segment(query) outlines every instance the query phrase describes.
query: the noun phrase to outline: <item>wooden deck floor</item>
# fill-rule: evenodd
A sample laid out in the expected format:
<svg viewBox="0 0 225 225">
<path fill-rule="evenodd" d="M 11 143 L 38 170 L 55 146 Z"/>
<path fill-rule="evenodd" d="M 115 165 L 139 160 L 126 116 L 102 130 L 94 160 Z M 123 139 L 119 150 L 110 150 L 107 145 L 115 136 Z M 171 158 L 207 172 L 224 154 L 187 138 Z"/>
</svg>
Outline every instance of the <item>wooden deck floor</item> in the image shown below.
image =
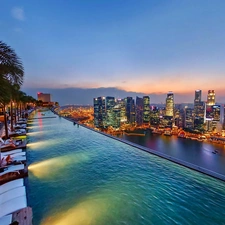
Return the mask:
<svg viewBox="0 0 225 225">
<path fill-rule="evenodd" d="M 20 210 L 13 213 L 12 216 L 12 222 L 16 221 L 20 224 L 18 225 L 32 225 L 32 219 L 33 217 L 32 208 L 28 207 L 25 208 Z"/>
<path fill-rule="evenodd" d="M 26 144 L 27 144 L 26 140 L 23 140 L 21 144 L 16 146 L 17 147 L 10 146 L 1 148 L 1 152 L 5 152 L 17 149 L 25 149 L 26 148 Z"/>
</svg>

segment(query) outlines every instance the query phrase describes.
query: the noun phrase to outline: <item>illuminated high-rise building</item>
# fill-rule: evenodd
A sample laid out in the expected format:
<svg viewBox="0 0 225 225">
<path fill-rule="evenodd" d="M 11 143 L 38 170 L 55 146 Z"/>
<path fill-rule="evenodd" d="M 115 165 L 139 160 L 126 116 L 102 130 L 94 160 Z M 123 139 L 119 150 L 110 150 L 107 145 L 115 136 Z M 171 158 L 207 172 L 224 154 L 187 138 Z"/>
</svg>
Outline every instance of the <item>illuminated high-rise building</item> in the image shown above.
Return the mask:
<svg viewBox="0 0 225 225">
<path fill-rule="evenodd" d="M 202 91 L 200 90 L 195 90 L 195 97 L 194 102 L 196 103 L 201 102 Z"/>
<path fill-rule="evenodd" d="M 150 97 L 148 96 L 144 96 L 143 99 L 143 106 L 144 104 L 143 113 L 143 123 L 145 124 L 149 124 L 150 122 Z"/>
<path fill-rule="evenodd" d="M 194 107 L 194 113 L 195 117 L 199 117 L 200 116 L 204 117 L 204 112 L 203 110 L 205 109 L 202 109 L 203 104 L 202 104 L 203 102 L 201 100 L 201 94 L 202 94 L 201 90 L 196 90 L 195 92 Z"/>
<path fill-rule="evenodd" d="M 212 106 L 208 106 L 206 109 L 206 119 L 211 120 L 218 121 L 222 121 L 221 118 L 221 107 L 222 109 L 221 105 L 214 105 Z"/>
<path fill-rule="evenodd" d="M 119 105 L 120 109 L 120 122 L 123 123 L 127 122 L 126 112 L 126 108 L 125 99 L 118 99 L 117 101 L 117 105 Z"/>
<path fill-rule="evenodd" d="M 97 97 L 99 98 L 94 98 L 94 123 L 95 127 L 100 128 L 104 128 L 106 124 L 106 108 L 105 97 Z"/>
<path fill-rule="evenodd" d="M 174 94 L 171 92 L 170 92 L 167 94 L 166 103 L 165 113 L 163 117 L 160 121 L 160 124 L 164 127 L 172 128 L 172 127 L 174 123 Z"/>
<path fill-rule="evenodd" d="M 137 97 L 136 98 L 136 122 L 138 126 L 141 126 L 143 123 L 143 110 L 144 106 L 143 102 L 143 98 Z"/>
<path fill-rule="evenodd" d="M 199 105 L 201 105 L 201 103 L 202 91 L 201 90 L 197 90 L 195 91 L 194 106 L 194 113 L 197 114 L 198 114 L 199 109 Z"/>
<path fill-rule="evenodd" d="M 125 97 L 126 112 L 127 122 L 130 123 L 134 123 L 135 121 L 135 106 L 134 99 L 131 97 L 127 97 L 126 99 Z"/>
<path fill-rule="evenodd" d="M 115 98 L 113 97 L 108 97 L 110 96 L 106 97 L 106 122 L 107 126 L 112 126 L 114 121 L 113 109 L 115 105 Z"/>
<path fill-rule="evenodd" d="M 54 104 L 54 102 L 52 102 L 51 98 L 51 94 L 47 93 L 43 93 L 39 92 L 38 91 L 37 96 L 38 101 L 42 101 L 43 106 L 49 106 Z"/>
<path fill-rule="evenodd" d="M 202 131 L 204 130 L 205 114 L 205 101 L 204 103 L 201 99 L 202 95 L 202 91 L 201 90 L 197 90 L 195 91 L 194 108 L 194 113 L 193 111 L 194 117 L 194 129 L 200 130 Z"/>
<path fill-rule="evenodd" d="M 221 112 L 223 108 L 221 105 L 213 105 L 211 106 L 207 106 L 206 111 L 206 127 L 207 131 L 214 131 L 218 132 L 222 130 L 223 116 L 223 112 Z"/>
<path fill-rule="evenodd" d="M 185 116 L 184 127 L 187 128 L 193 128 L 194 124 L 193 120 L 192 109 L 190 108 L 185 108 Z"/>
<path fill-rule="evenodd" d="M 51 102 L 51 94 L 47 93 L 43 93 L 39 92 L 38 91 L 37 96 L 38 101 L 47 102 Z"/>
<path fill-rule="evenodd" d="M 166 109 L 165 116 L 173 117 L 174 115 L 174 94 L 171 92 L 170 91 L 167 95 L 166 102 Z"/>
<path fill-rule="evenodd" d="M 208 90 L 207 101 L 207 105 L 210 106 L 215 105 L 215 91 L 213 90 Z"/>
<path fill-rule="evenodd" d="M 113 118 L 111 126 L 115 128 L 119 128 L 121 124 L 121 108 L 119 104 L 116 104 L 113 109 Z"/>
<path fill-rule="evenodd" d="M 160 112 L 159 108 L 155 106 L 151 106 L 150 115 L 150 124 L 154 126 L 155 125 L 159 125 L 160 121 Z"/>
</svg>

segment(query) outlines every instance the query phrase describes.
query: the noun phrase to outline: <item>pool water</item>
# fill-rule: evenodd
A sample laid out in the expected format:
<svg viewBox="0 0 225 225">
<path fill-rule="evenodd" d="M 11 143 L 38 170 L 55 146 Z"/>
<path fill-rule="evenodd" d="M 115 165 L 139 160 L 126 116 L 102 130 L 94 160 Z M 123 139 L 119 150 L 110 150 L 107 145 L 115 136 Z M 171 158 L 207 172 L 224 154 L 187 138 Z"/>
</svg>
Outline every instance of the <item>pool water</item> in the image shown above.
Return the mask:
<svg viewBox="0 0 225 225">
<path fill-rule="evenodd" d="M 28 124 L 29 129 L 27 155 L 29 165 L 28 192 L 28 204 L 33 208 L 33 225 L 40 225 L 52 224 L 57 225 L 116 225 L 122 224 L 133 225 L 204 224 L 225 224 L 225 183 L 221 181 L 173 163 L 130 146 L 82 127 L 78 127 L 72 123 L 60 117 L 50 118 L 43 118 L 55 116 L 52 112 L 48 110 L 43 117 L 39 111 L 34 114 L 34 120 Z"/>
</svg>

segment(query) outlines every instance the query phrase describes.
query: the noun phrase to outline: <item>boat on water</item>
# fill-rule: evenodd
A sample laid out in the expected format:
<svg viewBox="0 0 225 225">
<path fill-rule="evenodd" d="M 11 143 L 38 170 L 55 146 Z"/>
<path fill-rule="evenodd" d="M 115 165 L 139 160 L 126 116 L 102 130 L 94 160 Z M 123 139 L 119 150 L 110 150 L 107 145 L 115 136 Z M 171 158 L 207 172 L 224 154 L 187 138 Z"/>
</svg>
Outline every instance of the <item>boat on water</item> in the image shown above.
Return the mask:
<svg viewBox="0 0 225 225">
<path fill-rule="evenodd" d="M 203 136 L 198 137 L 198 141 L 206 141 L 207 140 L 206 136 L 202 135 Z"/>
<path fill-rule="evenodd" d="M 164 135 L 167 136 L 172 136 L 172 132 L 169 130 L 165 130 Z"/>
<path fill-rule="evenodd" d="M 216 148 L 215 150 L 211 152 L 214 154 L 217 154 L 218 152 L 218 150 Z"/>
<path fill-rule="evenodd" d="M 198 138 L 196 137 L 190 137 L 191 140 L 198 140 Z"/>
<path fill-rule="evenodd" d="M 124 133 L 129 136 L 145 136 L 146 132 L 145 130 L 141 129 L 136 129 L 132 131 L 128 130 L 130 131 L 125 131 Z"/>
<path fill-rule="evenodd" d="M 162 131 L 157 129 L 153 129 L 155 130 L 152 130 L 152 134 L 156 134 L 161 135 L 162 133 Z"/>
<path fill-rule="evenodd" d="M 214 149 L 216 150 L 212 151 L 213 154 L 218 154 L 218 150 Z"/>
</svg>

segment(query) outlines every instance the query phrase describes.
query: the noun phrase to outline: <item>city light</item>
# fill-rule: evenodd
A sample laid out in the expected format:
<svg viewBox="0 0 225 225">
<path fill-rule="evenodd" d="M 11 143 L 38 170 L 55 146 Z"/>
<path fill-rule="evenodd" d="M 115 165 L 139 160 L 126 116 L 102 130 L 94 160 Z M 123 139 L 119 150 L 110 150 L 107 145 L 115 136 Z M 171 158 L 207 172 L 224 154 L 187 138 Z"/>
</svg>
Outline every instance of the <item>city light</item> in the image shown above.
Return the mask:
<svg viewBox="0 0 225 225">
<path fill-rule="evenodd" d="M 195 138 L 196 140 L 203 141 L 201 135 L 204 133 L 217 134 L 215 135 L 221 134 L 224 128 L 224 111 L 222 114 L 223 106 L 215 104 L 215 90 L 209 90 L 206 102 L 202 101 L 202 90 L 195 90 L 195 97 L 192 105 L 188 104 L 187 105 L 177 104 L 174 103 L 175 96 L 173 92 L 169 91 L 166 97 L 164 104 L 151 105 L 149 96 L 136 97 L 136 102 L 131 96 L 123 99 L 117 99 L 111 96 L 101 97 L 95 97 L 93 107 L 81 107 L 75 106 L 58 111 L 61 115 L 68 116 L 74 119 L 85 126 L 105 132 L 112 135 L 145 135 L 146 129 L 150 129 L 156 134 L 163 134 L 167 136 L 176 135 L 183 138 Z M 184 136 L 182 131 L 184 131 Z"/>
</svg>

